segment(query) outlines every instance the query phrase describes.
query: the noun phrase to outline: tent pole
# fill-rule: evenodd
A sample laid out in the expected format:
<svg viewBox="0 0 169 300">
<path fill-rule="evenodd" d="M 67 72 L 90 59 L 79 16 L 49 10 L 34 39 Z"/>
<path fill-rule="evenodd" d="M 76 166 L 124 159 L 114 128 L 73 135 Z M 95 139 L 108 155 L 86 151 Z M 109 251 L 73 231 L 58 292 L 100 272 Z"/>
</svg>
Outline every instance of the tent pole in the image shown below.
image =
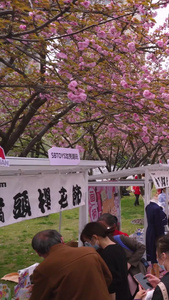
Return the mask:
<svg viewBox="0 0 169 300">
<path fill-rule="evenodd" d="M 167 220 L 169 217 L 169 211 L 168 207 L 169 199 L 168 201 L 169 197 L 169 192 L 168 194 L 169 190 L 167 186 L 166 191 L 166 199 L 165 208 L 165 212 L 167 216 Z M 165 231 L 168 232 L 169 228 L 168 223 L 165 227 Z"/>
<path fill-rule="evenodd" d="M 86 188 L 85 197 L 85 205 L 79 207 L 79 227 L 78 242 L 78 246 L 82 246 L 82 244 L 80 240 L 80 235 L 84 227 L 88 222 L 88 170 L 86 170 L 84 176 L 85 176 L 85 180 L 86 184 L 85 183 Z"/>
<path fill-rule="evenodd" d="M 149 204 L 151 197 L 151 189 L 150 176 L 149 171 L 146 167 L 145 174 L 145 188 L 144 203 L 144 243 L 146 243 L 146 238 L 147 222 L 147 218 L 145 210 L 146 206 Z"/>
<path fill-rule="evenodd" d="M 62 215 L 62 211 L 60 211 L 59 214 L 59 232 L 61 235 L 61 229 Z"/>
<path fill-rule="evenodd" d="M 166 189 L 166 199 L 165 208 L 165 212 L 167 215 L 168 218 L 168 197 L 169 199 L 168 186 Z"/>
</svg>

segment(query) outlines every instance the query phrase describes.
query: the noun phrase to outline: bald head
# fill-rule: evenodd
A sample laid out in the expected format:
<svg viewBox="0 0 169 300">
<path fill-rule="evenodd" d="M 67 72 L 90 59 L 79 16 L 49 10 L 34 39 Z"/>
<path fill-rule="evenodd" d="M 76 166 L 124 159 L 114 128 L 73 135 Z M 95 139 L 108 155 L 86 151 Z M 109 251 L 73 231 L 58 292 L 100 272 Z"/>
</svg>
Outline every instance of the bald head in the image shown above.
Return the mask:
<svg viewBox="0 0 169 300">
<path fill-rule="evenodd" d="M 48 254 L 49 251 L 51 247 L 57 244 L 61 243 L 61 237 L 60 233 L 55 230 L 45 230 L 40 232 L 39 232 L 33 237 L 32 242 L 32 247 L 38 254 L 42 256 Z"/>
</svg>

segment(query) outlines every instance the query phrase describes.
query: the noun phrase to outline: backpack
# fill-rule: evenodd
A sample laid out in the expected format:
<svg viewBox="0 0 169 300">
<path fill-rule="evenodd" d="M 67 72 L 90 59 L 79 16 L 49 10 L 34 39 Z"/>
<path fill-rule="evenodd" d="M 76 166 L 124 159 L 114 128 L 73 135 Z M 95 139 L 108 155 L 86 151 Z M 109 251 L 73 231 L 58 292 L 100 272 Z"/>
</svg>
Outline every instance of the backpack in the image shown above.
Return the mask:
<svg viewBox="0 0 169 300">
<path fill-rule="evenodd" d="M 113 237 L 113 238 L 119 245 L 128 250 L 134 252 L 132 250 L 125 245 L 122 241 L 120 237 L 120 235 L 116 235 L 114 236 Z"/>
</svg>

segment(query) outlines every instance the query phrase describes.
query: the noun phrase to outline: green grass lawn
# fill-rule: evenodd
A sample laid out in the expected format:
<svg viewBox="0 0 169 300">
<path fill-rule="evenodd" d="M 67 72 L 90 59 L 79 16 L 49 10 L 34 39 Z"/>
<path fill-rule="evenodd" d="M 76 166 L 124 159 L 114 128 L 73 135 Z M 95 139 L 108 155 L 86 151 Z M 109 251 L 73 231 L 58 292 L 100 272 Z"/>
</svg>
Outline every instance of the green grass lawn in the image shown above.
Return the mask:
<svg viewBox="0 0 169 300">
<path fill-rule="evenodd" d="M 145 227 L 143 225 L 133 224 L 131 222 L 132 220 L 137 219 L 143 219 L 144 217 L 144 203 L 141 196 L 140 197 L 139 201 L 140 205 L 138 206 L 134 206 L 134 201 L 135 197 L 131 192 L 131 195 L 129 196 L 124 196 L 121 200 L 121 213 L 122 231 L 127 232 L 129 235 L 136 231 L 136 229 Z"/>
<path fill-rule="evenodd" d="M 41 217 L 36 219 L 25 221 L 0 228 L 0 278 L 4 276 L 5 274 L 13 272 L 17 272 L 18 270 L 26 267 L 42 260 L 34 251 L 31 246 L 31 240 L 34 235 L 39 231 L 47 229 L 59 229 L 59 213 L 45 217 Z M 144 205 L 142 200 L 140 200 L 140 206 L 134 207 L 134 195 L 132 194 L 129 196 L 124 196 L 121 200 L 121 210 L 122 226 L 121 230 L 128 233 L 128 234 L 132 234 L 138 228 L 142 228 L 143 226 L 130 223 L 134 219 L 138 219 L 143 218 L 144 212 Z M 77 240 L 78 236 L 78 232 L 79 212 L 78 208 L 71 210 L 62 212 L 62 221 L 61 232 L 63 236 L 65 241 Z M 10 282 L 6 282 L 13 290 L 14 283 Z M 0 280 L 1 283 L 5 283 L 6 281 Z"/>
</svg>

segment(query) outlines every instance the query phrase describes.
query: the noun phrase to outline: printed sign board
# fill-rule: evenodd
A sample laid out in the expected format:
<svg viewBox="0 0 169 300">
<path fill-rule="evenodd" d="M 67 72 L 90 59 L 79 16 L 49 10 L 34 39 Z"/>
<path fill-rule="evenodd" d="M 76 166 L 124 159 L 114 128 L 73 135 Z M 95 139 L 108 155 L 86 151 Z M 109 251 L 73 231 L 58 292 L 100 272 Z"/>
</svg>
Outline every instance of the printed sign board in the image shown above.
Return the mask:
<svg viewBox="0 0 169 300">
<path fill-rule="evenodd" d="M 67 148 L 63 148 L 53 147 L 48 150 L 48 155 L 50 162 L 51 165 L 76 165 L 80 163 L 80 159 L 79 150 L 77 149 Z"/>
<path fill-rule="evenodd" d="M 113 215 L 116 215 L 120 223 L 121 208 L 120 205 L 120 200 L 118 191 L 118 187 L 110 186 L 90 186 L 89 185 L 88 190 L 89 214 L 90 220 L 91 221 L 97 221 L 101 214 L 105 213 L 109 213 Z"/>
</svg>

